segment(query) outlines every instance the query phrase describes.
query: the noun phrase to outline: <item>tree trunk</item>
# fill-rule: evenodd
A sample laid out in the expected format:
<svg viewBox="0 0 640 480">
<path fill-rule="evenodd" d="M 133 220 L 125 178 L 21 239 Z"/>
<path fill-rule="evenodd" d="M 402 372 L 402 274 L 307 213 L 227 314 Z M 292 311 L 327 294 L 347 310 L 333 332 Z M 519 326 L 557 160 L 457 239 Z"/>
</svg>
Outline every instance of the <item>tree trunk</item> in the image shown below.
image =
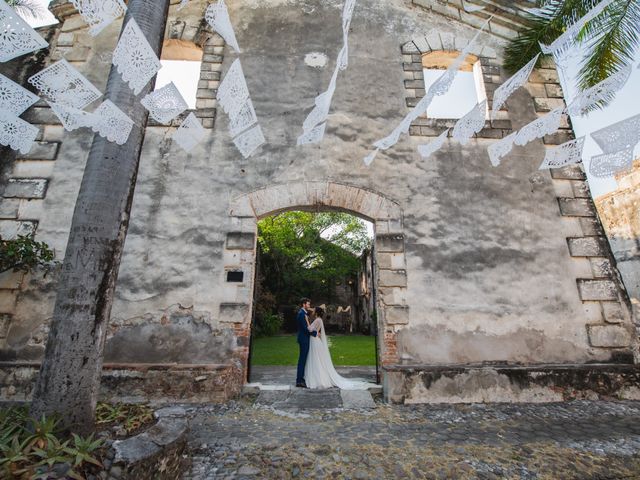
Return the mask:
<svg viewBox="0 0 640 480">
<path fill-rule="evenodd" d="M 148 113 L 138 100 L 152 89 L 155 79 L 148 83 L 137 98 L 112 65 L 109 75 L 105 97 L 113 102 L 135 122 L 128 141 L 122 146 L 110 142 L 96 134 L 92 144 L 75 208 L 52 320 L 44 357 L 35 389 L 31 409 L 33 415 L 57 413 L 61 415 L 63 428 L 85 434 L 94 428 L 95 411 L 103 361 L 103 352 L 115 287 L 127 230 Z M 158 56 L 162 47 L 170 0 L 130 0 L 123 26 L 134 17 Z"/>
</svg>

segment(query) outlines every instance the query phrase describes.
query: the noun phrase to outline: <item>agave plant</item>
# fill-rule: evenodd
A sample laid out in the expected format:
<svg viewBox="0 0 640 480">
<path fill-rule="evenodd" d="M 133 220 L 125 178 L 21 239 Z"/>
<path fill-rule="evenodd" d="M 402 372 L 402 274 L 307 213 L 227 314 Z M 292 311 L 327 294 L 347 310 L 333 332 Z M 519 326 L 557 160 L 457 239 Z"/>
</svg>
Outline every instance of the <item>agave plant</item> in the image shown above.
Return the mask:
<svg viewBox="0 0 640 480">
<path fill-rule="evenodd" d="M 597 16 L 583 27 L 577 38 L 585 57 L 578 75 L 580 89 L 587 89 L 627 66 L 633 63 L 635 51 L 640 43 L 640 0 L 615 0 Z M 519 32 L 519 37 L 511 41 L 505 52 L 505 68 L 513 72 L 519 69 L 532 59 L 540 50 L 539 42 L 549 44 L 558 37 L 570 26 L 602 0 L 538 0 L 539 8 L 531 11 L 527 18 L 527 26 Z"/>
</svg>

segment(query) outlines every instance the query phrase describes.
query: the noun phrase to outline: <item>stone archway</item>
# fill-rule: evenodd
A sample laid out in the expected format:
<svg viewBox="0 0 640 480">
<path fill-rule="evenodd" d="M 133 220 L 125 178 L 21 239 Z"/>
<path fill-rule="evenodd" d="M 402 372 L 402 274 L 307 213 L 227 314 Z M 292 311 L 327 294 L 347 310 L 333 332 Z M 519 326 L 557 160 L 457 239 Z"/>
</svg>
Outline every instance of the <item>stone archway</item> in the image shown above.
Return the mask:
<svg viewBox="0 0 640 480">
<path fill-rule="evenodd" d="M 409 311 L 406 301 L 407 280 L 402 211 L 398 203 L 376 192 L 356 186 L 329 181 L 321 182 L 299 182 L 269 186 L 238 197 L 232 200 L 229 211 L 230 223 L 224 250 L 224 301 L 220 306 L 220 318 L 233 325 L 237 338 L 236 359 L 240 362 L 246 375 L 248 362 L 257 232 L 257 221 L 265 217 L 288 210 L 324 211 L 335 210 L 351 213 L 372 222 L 375 228 L 375 252 L 379 347 L 379 356 L 381 367 L 398 363 L 396 335 L 409 322 Z"/>
</svg>

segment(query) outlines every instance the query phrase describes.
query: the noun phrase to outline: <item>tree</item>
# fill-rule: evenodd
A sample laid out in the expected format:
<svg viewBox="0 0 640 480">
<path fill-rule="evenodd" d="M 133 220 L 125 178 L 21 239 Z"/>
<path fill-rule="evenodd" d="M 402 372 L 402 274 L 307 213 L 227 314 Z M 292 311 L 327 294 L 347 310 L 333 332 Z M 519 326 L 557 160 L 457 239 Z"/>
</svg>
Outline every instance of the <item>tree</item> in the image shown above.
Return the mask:
<svg viewBox="0 0 640 480">
<path fill-rule="evenodd" d="M 300 296 L 331 296 L 337 282 L 357 273 L 360 265 L 359 256 L 370 243 L 364 223 L 356 217 L 345 213 L 331 212 L 315 214 L 307 212 L 296 211 L 281 214 L 261 220 L 258 225 L 259 231 L 261 291 L 270 291 L 276 298 L 276 304 L 296 304 Z"/>
<path fill-rule="evenodd" d="M 7 4 L 15 9 L 18 14 L 24 17 L 30 17 L 35 19 L 44 17 L 44 9 L 42 5 L 35 0 L 7 0 Z"/>
<path fill-rule="evenodd" d="M 44 357 L 36 385 L 31 408 L 34 417 L 56 413 L 60 414 L 63 427 L 82 433 L 92 430 L 102 367 L 104 345 L 116 281 L 128 226 L 140 156 L 148 114 L 113 66 L 109 74 L 105 96 L 121 108 L 135 122 L 128 141 L 120 146 L 95 134 L 88 158 L 75 208 Z M 170 0 L 130 0 L 123 27 L 131 17 L 136 20 L 155 52 L 159 56 L 164 35 Z M 140 92 L 140 98 L 150 91 L 153 85 L 153 80 Z"/>
<path fill-rule="evenodd" d="M 640 0 L 615 0 L 599 15 L 584 26 L 577 39 L 585 53 L 585 57 L 578 75 L 580 89 L 589 88 L 625 67 L 633 63 L 633 53 L 640 43 Z M 533 11 L 527 16 L 528 26 L 520 30 L 518 38 L 512 40 L 505 51 L 505 69 L 514 72 L 531 60 L 540 50 L 539 42 L 549 44 L 559 36 L 572 24 L 584 15 L 602 0 L 540 0 L 539 4 L 540 8 Z"/>
</svg>

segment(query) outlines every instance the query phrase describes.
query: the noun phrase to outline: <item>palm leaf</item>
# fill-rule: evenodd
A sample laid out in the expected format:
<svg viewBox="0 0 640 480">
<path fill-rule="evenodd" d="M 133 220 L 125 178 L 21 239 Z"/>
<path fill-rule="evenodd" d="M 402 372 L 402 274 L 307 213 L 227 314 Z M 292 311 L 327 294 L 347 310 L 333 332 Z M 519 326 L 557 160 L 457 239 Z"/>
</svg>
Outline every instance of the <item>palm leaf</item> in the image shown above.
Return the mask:
<svg viewBox="0 0 640 480">
<path fill-rule="evenodd" d="M 35 19 L 44 17 L 45 11 L 43 6 L 35 0 L 7 0 L 7 4 L 13 7 L 20 16 L 26 17 L 30 17 Z"/>
</svg>

